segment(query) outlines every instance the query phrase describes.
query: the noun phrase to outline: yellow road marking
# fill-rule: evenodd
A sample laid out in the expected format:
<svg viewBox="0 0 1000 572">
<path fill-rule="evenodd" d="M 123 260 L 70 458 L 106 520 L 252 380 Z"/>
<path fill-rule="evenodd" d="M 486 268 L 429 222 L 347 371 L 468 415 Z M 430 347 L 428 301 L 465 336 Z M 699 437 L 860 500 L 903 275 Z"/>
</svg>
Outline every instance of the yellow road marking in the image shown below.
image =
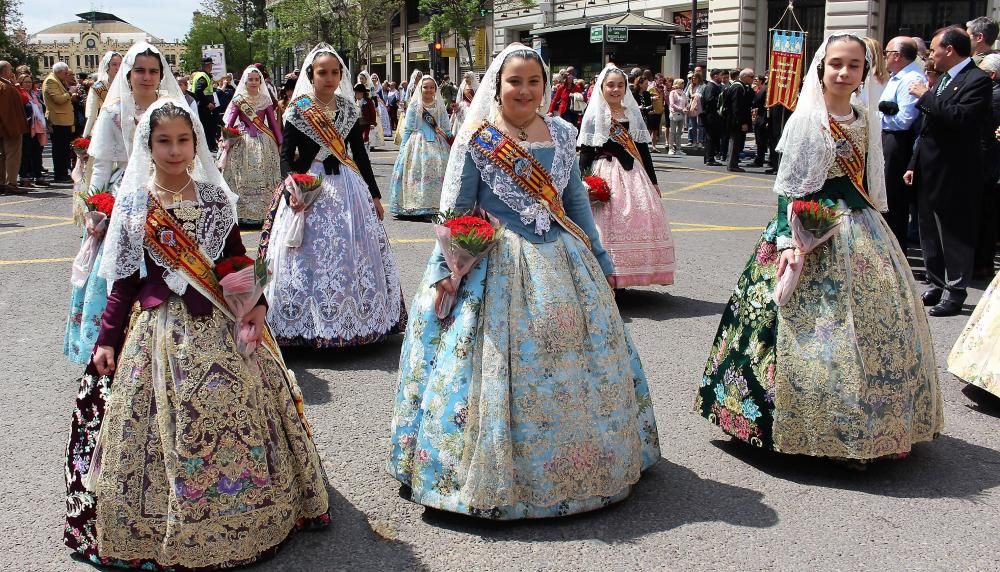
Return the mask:
<svg viewBox="0 0 1000 572">
<path fill-rule="evenodd" d="M 776 204 L 762 204 L 746 203 L 728 202 L 708 200 L 687 199 L 673 198 L 668 198 L 664 197 L 662 200 L 667 201 L 684 202 L 715 205 L 738 206 L 742 206 L 760 208 L 777 209 Z"/>
<path fill-rule="evenodd" d="M 32 264 L 55 263 L 61 263 L 72 262 L 75 258 L 70 258 L 57 258 L 37 259 L 15 260 L 0 260 L 0 266 L 23 264 Z"/>
<path fill-rule="evenodd" d="M 10 217 L 19 218 L 36 219 L 45 220 L 68 221 L 72 221 L 73 218 L 44 215 L 38 215 L 14 213 L 0 212 L 0 217 Z"/>
<path fill-rule="evenodd" d="M 773 179 L 769 177 L 765 176 L 756 176 L 744 174 L 736 174 L 732 177 L 736 177 L 752 179 L 760 181 L 772 181 Z M 715 171 L 706 169 L 690 168 L 683 167 L 679 170 L 685 170 L 693 172 L 705 173 L 712 174 L 718 174 L 718 171 Z"/>
<path fill-rule="evenodd" d="M 73 224 L 72 220 L 68 220 L 64 222 L 55 223 L 44 225 L 23 228 L 4 231 L 0 231 L 0 236 L 31 231 L 40 230 L 48 228 Z"/>
<path fill-rule="evenodd" d="M 697 183 L 692 184 L 673 191 L 663 193 L 664 196 L 678 193 L 713 185 L 722 182 L 736 178 L 736 175 L 727 175 L 718 177 Z"/>
<path fill-rule="evenodd" d="M 0 202 L 0 207 L 4 207 L 17 204 L 20 204 L 45 200 L 44 198 L 34 198 L 28 199 L 16 200 L 8 202 Z M 54 198 L 53 196 L 49 198 Z"/>
</svg>

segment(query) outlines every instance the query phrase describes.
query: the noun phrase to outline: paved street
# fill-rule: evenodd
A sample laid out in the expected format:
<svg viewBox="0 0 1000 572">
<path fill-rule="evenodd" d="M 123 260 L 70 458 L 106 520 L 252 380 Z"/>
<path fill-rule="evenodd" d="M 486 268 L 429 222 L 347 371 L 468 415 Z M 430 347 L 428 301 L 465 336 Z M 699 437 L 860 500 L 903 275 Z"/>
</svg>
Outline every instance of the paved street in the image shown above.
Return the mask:
<svg viewBox="0 0 1000 572">
<path fill-rule="evenodd" d="M 676 244 L 678 266 L 675 286 L 622 292 L 617 300 L 640 351 L 650 381 L 665 459 L 647 472 L 628 500 L 605 510 L 568 518 L 530 522 L 492 523 L 429 511 L 398 497 L 398 484 L 383 471 L 401 335 L 381 345 L 344 351 L 288 352 L 287 359 L 299 380 L 331 487 L 333 525 L 321 532 L 299 534 L 273 559 L 255 570 L 760 570 L 996 570 L 996 533 L 1000 524 L 1000 401 L 965 396 L 962 385 L 944 370 L 945 357 L 969 315 L 931 321 L 946 406 L 946 429 L 938 441 L 918 447 L 907 461 L 878 464 L 865 473 L 848 472 L 826 462 L 757 453 L 735 442 L 690 410 L 720 315 L 761 228 L 776 211 L 770 176 L 752 172 L 736 175 L 721 169 L 703 169 L 700 158 L 657 156 L 656 161 Z M 70 263 L 79 245 L 80 229 L 70 223 L 71 191 L 53 188 L 20 197 L 0 196 L 0 303 L 5 333 L 0 367 L 4 404 L 0 466 L 0 570 L 92 570 L 74 559 L 62 544 L 64 448 L 81 368 L 67 362 L 61 352 L 68 298 Z M 385 222 L 401 271 L 407 302 L 412 297 L 433 244 L 429 224 L 389 220 Z M 384 193 L 395 152 L 373 153 Z M 977 302 L 985 283 L 979 282 L 968 300 L 968 311 Z M 256 244 L 256 232 L 243 235 L 249 247 Z"/>
</svg>

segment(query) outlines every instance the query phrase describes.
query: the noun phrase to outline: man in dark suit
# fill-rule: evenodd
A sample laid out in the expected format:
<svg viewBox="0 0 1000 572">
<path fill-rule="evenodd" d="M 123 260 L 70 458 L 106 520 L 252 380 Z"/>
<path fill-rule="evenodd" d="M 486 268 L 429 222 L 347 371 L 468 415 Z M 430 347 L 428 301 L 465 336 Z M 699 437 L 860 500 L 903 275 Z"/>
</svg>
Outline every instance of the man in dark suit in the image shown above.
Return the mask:
<svg viewBox="0 0 1000 572">
<path fill-rule="evenodd" d="M 709 80 L 705 84 L 701 102 L 702 110 L 700 115 L 705 132 L 704 163 L 709 166 L 720 166 L 715 157 L 720 151 L 721 118 L 718 114 L 718 106 L 722 92 L 722 88 L 719 83 L 720 71 L 716 69 L 710 72 Z"/>
<path fill-rule="evenodd" d="M 733 83 L 722 95 L 725 101 L 723 118 L 729 137 L 728 162 L 728 172 L 746 172 L 739 165 L 740 156 L 744 149 L 747 134 L 750 130 L 752 122 L 752 108 L 754 92 L 751 87 L 754 74 L 752 69 L 743 69 L 739 74 L 738 81 Z"/>
<path fill-rule="evenodd" d="M 971 61 L 971 39 L 964 29 L 952 27 L 939 30 L 933 38 L 929 55 L 941 75 L 932 90 L 925 82 L 913 81 L 908 89 L 918 99 L 917 106 L 924 115 L 922 129 L 913 160 L 914 170 L 903 174 L 909 184 L 917 182 L 921 245 L 930 288 L 921 295 L 925 305 L 932 306 L 930 316 L 949 316 L 958 314 L 967 295 L 966 288 L 972 276 L 985 169 L 980 144 L 983 129 L 989 129 L 992 81 Z"/>
</svg>

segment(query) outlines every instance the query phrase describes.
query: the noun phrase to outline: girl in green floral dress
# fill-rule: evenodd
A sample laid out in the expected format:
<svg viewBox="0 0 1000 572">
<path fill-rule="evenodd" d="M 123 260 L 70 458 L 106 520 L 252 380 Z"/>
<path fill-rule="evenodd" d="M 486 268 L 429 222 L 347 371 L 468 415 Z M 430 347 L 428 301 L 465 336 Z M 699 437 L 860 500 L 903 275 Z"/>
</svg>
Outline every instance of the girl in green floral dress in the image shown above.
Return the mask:
<svg viewBox="0 0 1000 572">
<path fill-rule="evenodd" d="M 859 36 L 843 35 L 829 37 L 817 52 L 807 74 L 797 108 L 786 128 L 779 148 L 784 154 L 774 188 L 778 196 L 778 213 L 765 230 L 741 276 L 723 316 L 696 398 L 695 410 L 733 436 L 758 447 L 786 453 L 828 457 L 862 463 L 879 458 L 906 456 L 914 443 L 933 439 L 943 427 L 942 402 L 928 325 L 906 258 L 878 211 L 886 210 L 880 125 L 875 111 L 879 94 L 863 88 L 874 56 Z M 797 200 L 816 202 L 840 212 L 839 224 L 826 242 L 805 255 L 796 247 L 788 221 L 789 204 Z M 782 307 L 774 303 L 774 292 L 779 276 L 801 269 L 800 281 Z"/>
</svg>

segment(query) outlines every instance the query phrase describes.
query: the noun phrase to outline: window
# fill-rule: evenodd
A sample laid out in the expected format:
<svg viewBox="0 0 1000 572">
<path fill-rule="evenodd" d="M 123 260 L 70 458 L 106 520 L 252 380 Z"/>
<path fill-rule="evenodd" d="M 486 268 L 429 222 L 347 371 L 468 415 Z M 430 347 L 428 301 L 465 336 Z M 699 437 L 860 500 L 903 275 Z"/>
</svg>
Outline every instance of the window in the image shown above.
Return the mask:
<svg viewBox="0 0 1000 572">
<path fill-rule="evenodd" d="M 96 43 L 94 39 L 92 38 L 88 38 L 86 42 L 86 47 L 89 49 L 95 49 L 96 47 Z"/>
<path fill-rule="evenodd" d="M 165 54 L 165 58 L 168 64 L 172 66 L 177 64 L 176 63 L 176 58 L 175 54 Z"/>
<path fill-rule="evenodd" d="M 80 55 L 76 55 L 76 66 L 77 68 L 81 67 L 81 60 Z"/>
<path fill-rule="evenodd" d="M 52 56 L 48 55 L 44 55 L 43 58 L 43 67 L 51 69 L 55 62 L 55 58 Z"/>
</svg>

